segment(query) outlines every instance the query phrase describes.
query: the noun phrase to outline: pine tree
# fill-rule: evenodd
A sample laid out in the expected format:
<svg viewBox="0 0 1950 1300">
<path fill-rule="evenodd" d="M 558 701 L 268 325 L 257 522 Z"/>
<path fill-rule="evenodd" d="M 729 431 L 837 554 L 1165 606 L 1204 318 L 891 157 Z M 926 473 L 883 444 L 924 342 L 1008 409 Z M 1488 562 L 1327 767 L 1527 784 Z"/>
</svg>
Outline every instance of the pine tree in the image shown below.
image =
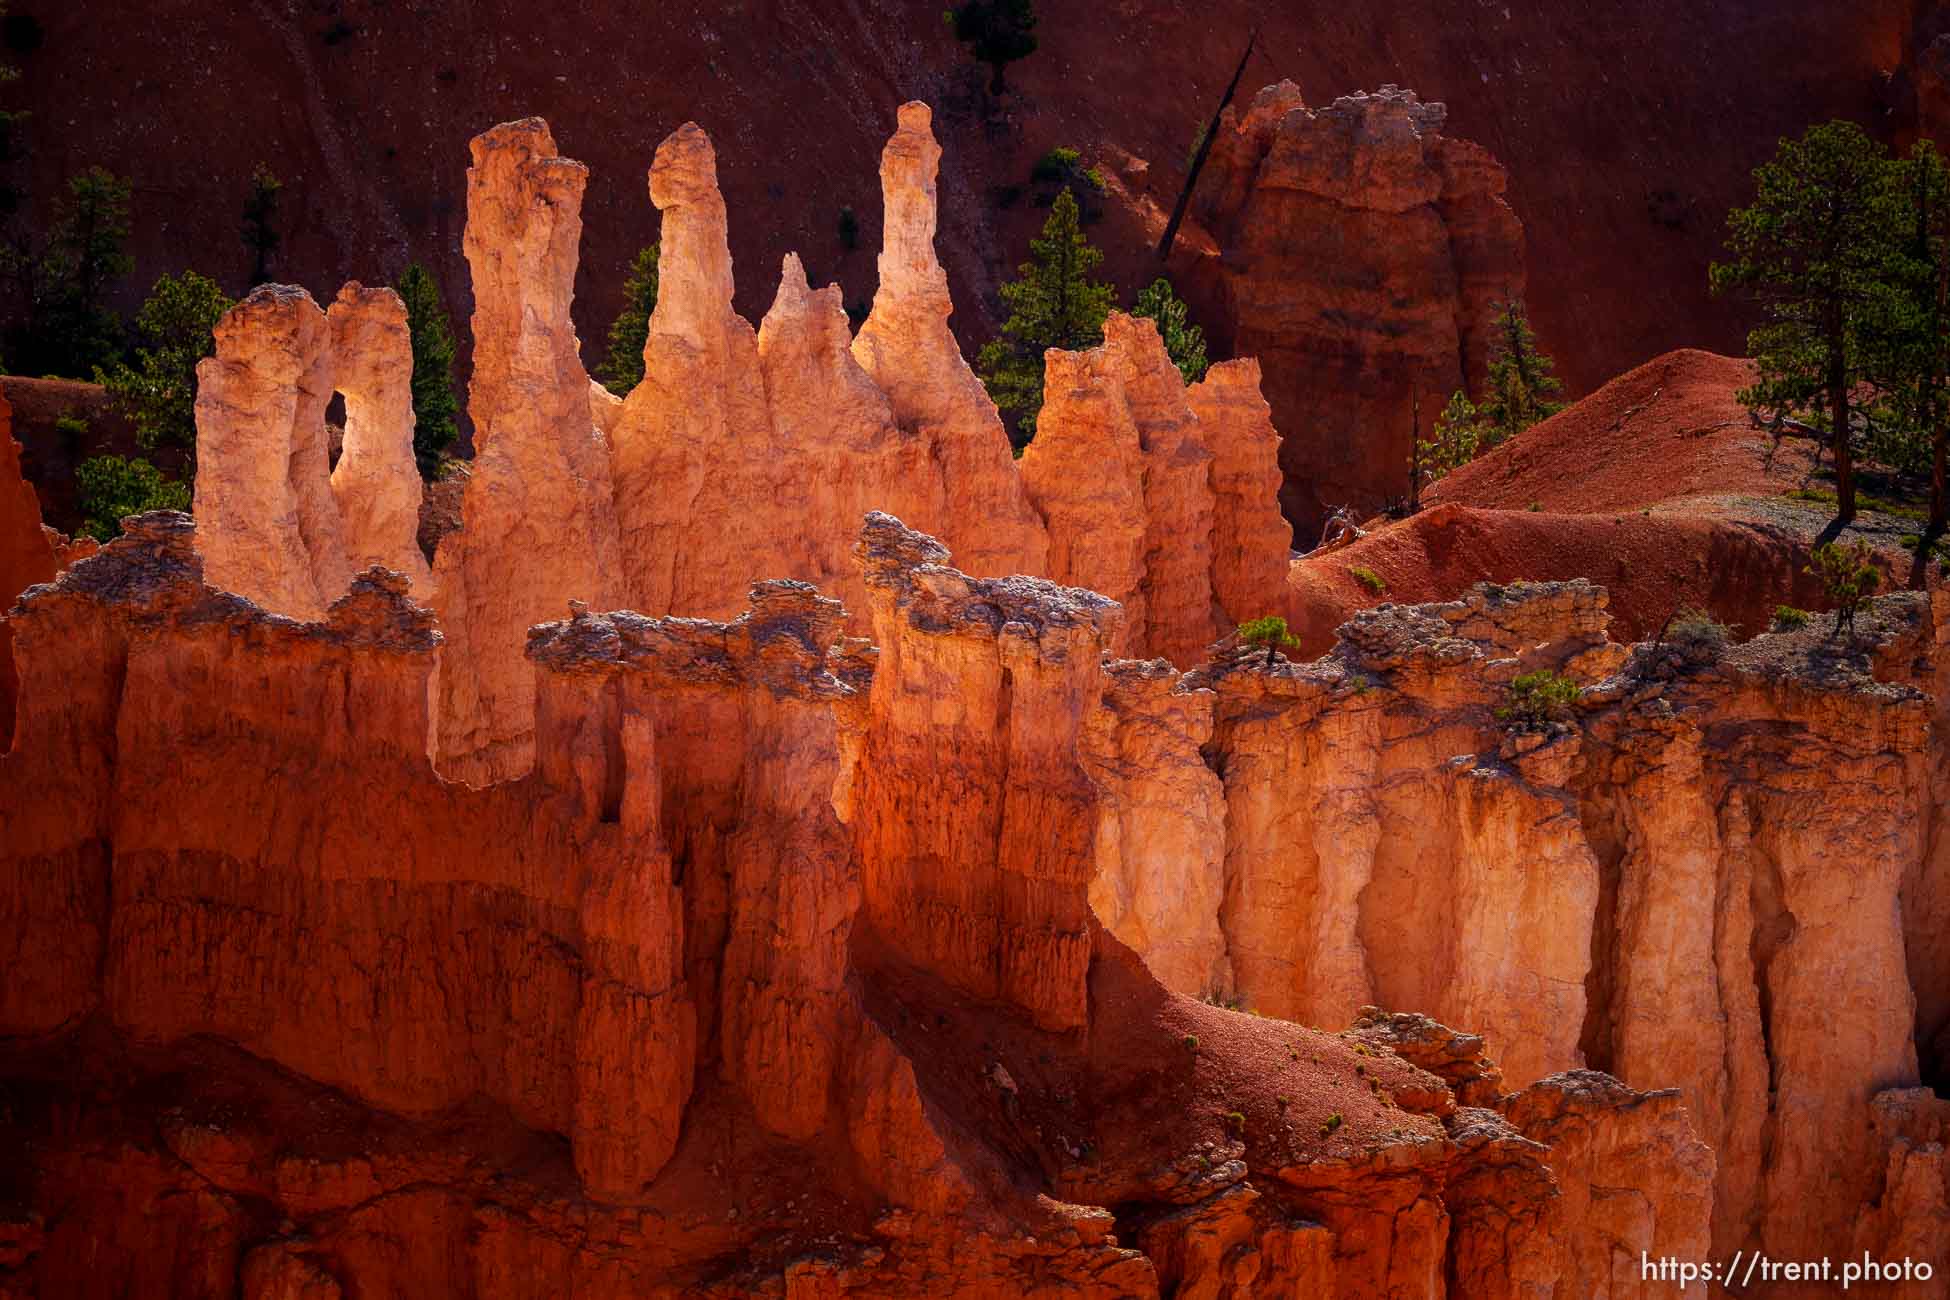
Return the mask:
<svg viewBox="0 0 1950 1300">
<path fill-rule="evenodd" d="M 281 244 L 281 235 L 276 226 L 276 210 L 278 195 L 284 185 L 261 161 L 255 168 L 251 179 L 252 191 L 244 209 L 242 233 L 243 242 L 254 252 L 253 286 L 269 280 L 269 257 Z"/>
<path fill-rule="evenodd" d="M 1728 261 L 1710 268 L 1714 291 L 1742 290 L 1762 303 L 1768 320 L 1749 335 L 1748 351 L 1758 365 L 1759 381 L 1739 395 L 1748 406 L 1784 413 L 1806 409 L 1828 424 L 1840 520 L 1846 524 L 1856 512 L 1850 417 L 1853 390 L 1873 375 L 1873 335 L 1891 313 L 1892 267 L 1905 228 L 1898 174 L 1881 146 L 1853 123 L 1837 121 L 1811 128 L 1799 140 L 1781 140 L 1775 158 L 1755 170 L 1756 202 L 1729 214 Z"/>
<path fill-rule="evenodd" d="M 1286 621 L 1282 616 L 1268 615 L 1239 624 L 1236 634 L 1241 642 L 1250 647 L 1266 649 L 1265 667 L 1271 669 L 1275 664 L 1275 656 L 1280 650 L 1297 649 L 1301 643 L 1290 632 Z"/>
<path fill-rule="evenodd" d="M 624 287 L 625 305 L 608 330 L 605 357 L 595 374 L 609 391 L 624 397 L 642 380 L 644 373 L 644 354 L 650 320 L 659 292 L 659 244 L 653 244 L 640 250 L 634 259 Z"/>
<path fill-rule="evenodd" d="M 103 303 L 109 286 L 132 271 L 134 262 L 123 249 L 129 234 L 129 183 L 100 168 L 93 168 L 69 179 L 66 195 L 56 208 L 47 246 L 29 270 L 30 313 L 26 327 L 16 337 L 15 358 L 22 373 L 90 377 L 96 368 L 114 365 L 123 350 L 122 320 Z"/>
<path fill-rule="evenodd" d="M 1554 376 L 1554 361 L 1539 348 L 1522 300 L 1516 299 L 1495 306 L 1494 333 L 1484 395 L 1476 419 L 1481 436 L 1481 446 L 1474 450 L 1485 450 L 1498 445 L 1544 419 L 1564 409 L 1564 403 L 1555 399 L 1562 390 L 1562 383 Z"/>
<path fill-rule="evenodd" d="M 444 451 L 455 439 L 458 404 L 453 385 L 452 371 L 456 348 L 442 296 L 432 275 L 416 262 L 405 269 L 395 287 L 405 303 L 413 357 L 412 392 L 415 417 L 414 452 L 417 466 L 424 480 L 438 479 Z"/>
<path fill-rule="evenodd" d="M 1200 382 L 1209 367 L 1204 336 L 1200 327 L 1189 322 L 1186 303 L 1176 298 L 1168 278 L 1159 277 L 1139 294 L 1132 309 L 1132 315 L 1152 319 L 1156 324 L 1168 354 L 1188 385 Z"/>
<path fill-rule="evenodd" d="M 973 57 L 991 68 L 990 94 L 998 96 L 1005 92 L 1004 71 L 1007 64 L 1026 57 L 1038 48 L 1035 33 L 1037 18 L 1032 0 L 967 0 L 944 15 L 953 29 L 956 39 L 969 46 Z"/>
<path fill-rule="evenodd" d="M 97 369 L 95 376 L 134 425 L 138 443 L 146 451 L 167 444 L 185 449 L 194 465 L 196 434 L 194 411 L 197 363 L 215 352 L 213 329 L 232 303 L 215 282 L 188 270 L 178 277 L 160 277 L 136 318 L 137 346 L 133 365 L 121 361 L 108 371 Z"/>
<path fill-rule="evenodd" d="M 1422 485 L 1432 484 L 1453 470 L 1469 462 L 1483 449 L 1484 430 L 1478 409 L 1463 390 L 1456 390 L 1435 423 L 1430 437 L 1417 441 L 1414 464 Z M 1419 502 L 1419 486 L 1412 485 L 1414 498 Z"/>
<path fill-rule="evenodd" d="M 1869 321 L 1863 340 L 1872 387 L 1890 399 L 1869 412 L 1868 456 L 1905 474 L 1927 470 L 1931 480 L 1929 537 L 1941 536 L 1950 522 L 1950 491 L 1946 491 L 1946 455 L 1950 442 L 1950 168 L 1930 140 L 1918 140 L 1908 158 L 1897 163 L 1899 196 L 1907 211 L 1906 238 L 1890 265 L 1897 291 L 1882 300 L 1882 310 Z"/>
<path fill-rule="evenodd" d="M 1003 412 L 1019 412 L 1011 440 L 1019 450 L 1034 438 L 1036 419 L 1043 402 L 1044 353 L 1048 348 L 1083 349 L 1101 344 L 1103 326 L 1116 296 L 1114 287 L 1087 278 L 1104 256 L 1081 232 L 1078 205 L 1067 188 L 1056 199 L 1040 237 L 1032 240 L 1030 260 L 1018 267 L 1020 279 L 1001 286 L 1000 293 L 1011 310 L 1000 337 L 986 344 L 979 353 L 977 367 L 992 399 Z"/>
</svg>

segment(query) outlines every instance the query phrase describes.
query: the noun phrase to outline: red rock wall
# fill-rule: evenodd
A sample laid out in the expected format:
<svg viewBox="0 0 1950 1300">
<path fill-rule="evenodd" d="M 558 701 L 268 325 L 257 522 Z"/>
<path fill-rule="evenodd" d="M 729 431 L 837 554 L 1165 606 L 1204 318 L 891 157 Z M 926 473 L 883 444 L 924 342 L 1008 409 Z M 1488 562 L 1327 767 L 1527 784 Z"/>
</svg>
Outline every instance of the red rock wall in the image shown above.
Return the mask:
<svg viewBox="0 0 1950 1300">
<path fill-rule="evenodd" d="M 1641 1087 L 1676 1086 L 1715 1155 L 1712 1248 L 1817 1256 L 1885 1195 L 1884 1154 L 1897 1139 L 1869 1123 L 1875 1097 L 1940 1069 L 1939 876 L 1932 815 L 1931 700 L 1917 689 L 1941 674 L 1933 613 L 1912 593 L 1886 598 L 1861 639 L 1837 645 L 1823 624 L 1690 662 L 1673 650 L 1607 644 L 1602 592 L 1578 582 L 1477 589 L 1458 603 L 1367 611 L 1344 626 L 1334 654 L 1298 668 L 1248 652 L 1202 667 L 1176 687 L 1216 691 L 1210 754 L 1225 783 L 1226 893 L 1218 915 L 1236 993 L 1250 1006 L 1311 1023 L 1338 1023 L 1366 1004 L 1418 1008 L 1479 1026 L 1518 1083 L 1589 1064 Z M 1561 667 L 1588 685 L 1577 719 L 1549 735 L 1510 733 L 1491 714 L 1511 676 L 1541 666 Z M 1144 937 L 1163 954 L 1204 934 L 1205 917 L 1148 905 L 1171 924 Z M 1906 1210 L 1882 1229 L 1898 1236 L 1923 1231 Z M 1831 1019 L 1839 989 L 1849 990 L 1846 1025 Z M 1158 789 L 1178 779 L 1158 762 Z"/>
<path fill-rule="evenodd" d="M 292 616 L 317 618 L 358 561 L 394 564 L 439 611 L 443 635 L 434 741 L 445 774 L 480 784 L 521 775 L 534 763 L 535 687 L 517 649 L 526 630 L 573 600 L 658 614 L 734 617 L 752 583 L 780 576 L 826 584 L 860 616 L 870 603 L 850 551 L 861 517 L 889 509 L 960 546 L 977 573 L 1044 573 L 1105 588 L 1130 607 L 1116 650 L 1192 663 L 1219 634 L 1276 604 L 1289 536 L 1274 512 L 1273 434 L 1250 363 L 1234 363 L 1188 391 L 1151 327 L 1119 314 L 1075 402 L 1111 404 L 1129 429 L 1129 463 L 1116 480 L 1129 512 L 1127 556 L 1116 560 L 1117 501 L 1101 497 L 1103 431 L 1055 402 L 1045 451 L 1018 472 L 995 409 L 947 329 L 952 306 L 934 248 L 939 151 L 926 105 L 908 103 L 882 156 L 885 221 L 881 287 L 857 336 L 833 285 L 813 293 L 797 256 L 786 258 L 775 301 L 758 331 L 732 309 L 733 276 L 716 150 L 695 123 L 675 131 L 658 147 L 649 194 L 663 214 L 661 290 L 645 344 L 645 379 L 620 401 L 588 380 L 570 317 L 586 168 L 562 156 L 539 118 L 503 124 L 474 139 L 466 242 L 475 277 L 475 370 L 469 385 L 477 452 L 464 486 L 460 528 L 444 535 L 430 574 L 400 528 L 422 487 L 407 455 L 413 417 L 399 387 L 399 336 L 383 310 L 390 294 L 347 286 L 328 322 L 306 293 L 284 285 L 260 288 L 224 318 L 199 401 L 201 541 L 215 582 Z M 314 429 L 334 387 L 348 391 L 347 451 L 330 476 Z M 272 456 L 260 455 L 264 427 L 276 433 Z"/>
<path fill-rule="evenodd" d="M 1214 640 L 1280 604 L 1290 532 L 1276 513 L 1277 473 L 1273 468 L 1279 441 L 1257 400 L 1257 370 L 1248 363 L 1229 363 L 1199 385 L 1187 389 L 1151 323 L 1114 311 L 1106 323 L 1104 345 L 1081 354 L 1052 349 L 1047 355 L 1046 398 L 1036 437 L 1021 457 L 1023 487 L 1050 529 L 1049 577 L 1107 594 L 1124 605 L 1126 620 L 1113 647 L 1118 653 L 1165 658 L 1184 667 L 1197 662 Z"/>
<path fill-rule="evenodd" d="M 1392 86 L 1309 110 L 1294 83 L 1281 81 L 1222 119 L 1195 210 L 1214 240 L 1226 328 L 1236 354 L 1259 359 L 1274 425 L 1281 431 L 1282 505 L 1304 548 L 1317 542 L 1326 514 L 1344 506 L 1366 516 L 1392 497 L 1406 497 L 1414 397 L 1419 389 L 1425 420 L 1432 420 L 1452 391 L 1483 380 L 1493 302 L 1524 296 L 1524 228 L 1503 198 L 1504 171 L 1483 149 L 1441 134 L 1446 110 Z"/>
</svg>

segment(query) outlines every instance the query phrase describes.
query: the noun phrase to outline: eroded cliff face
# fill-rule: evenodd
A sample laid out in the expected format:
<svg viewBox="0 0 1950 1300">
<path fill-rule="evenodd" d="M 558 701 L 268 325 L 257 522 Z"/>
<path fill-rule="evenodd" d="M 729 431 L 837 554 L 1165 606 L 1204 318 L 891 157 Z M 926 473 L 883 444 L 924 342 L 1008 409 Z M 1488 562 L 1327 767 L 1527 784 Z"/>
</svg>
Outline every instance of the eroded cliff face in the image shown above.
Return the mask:
<svg viewBox="0 0 1950 1300">
<path fill-rule="evenodd" d="M 1145 725 L 1198 745 L 1223 784 L 1222 801 L 1188 799 L 1172 744 L 1151 741 L 1138 786 L 1117 793 L 1137 806 L 1172 804 L 1174 844 L 1224 843 L 1223 895 L 1216 916 L 1184 901 L 1209 894 L 1210 855 L 1182 850 L 1189 867 L 1157 884 L 1108 841 L 1099 844 L 1099 912 L 1181 991 L 1210 990 L 1213 969 L 1230 970 L 1230 993 L 1257 1010 L 1314 1024 L 1344 1022 L 1365 1004 L 1414 1008 L 1477 1027 L 1518 1084 L 1590 1065 L 1639 1087 L 1673 1087 L 1717 1158 L 1711 1246 L 1798 1258 L 1850 1237 L 1863 1206 L 1885 1205 L 1889 1223 L 1861 1235 L 1911 1243 L 1940 1229 L 1915 1152 L 1929 1141 L 1917 1106 L 1877 1097 L 1919 1081 L 1918 1034 L 1930 1032 L 1941 945 L 1933 936 L 1937 874 L 1930 854 L 1932 687 L 1941 671 L 1935 613 L 1919 594 L 1885 597 L 1851 640 L 1820 625 L 1713 653 L 1686 646 L 1616 647 L 1605 638 L 1604 592 L 1583 582 L 1478 588 L 1456 603 L 1368 610 L 1343 627 L 1335 652 L 1303 667 L 1246 650 L 1184 675 L 1156 672 L 1140 705 Z M 1515 675 L 1548 666 L 1584 684 L 1573 719 L 1539 731 L 1513 731 L 1494 715 Z"/>
<path fill-rule="evenodd" d="M 409 1291 L 483 1295 L 977 1295 L 1053 1288 L 1075 1295 L 1318 1293 L 1373 1297 L 1465 1278 L 1565 1278 L 1591 1150 L 1691 1151 L 1685 1115 L 1609 1080 L 1503 1096 L 1492 1067 L 1431 1021 L 1388 1021 L 1341 1036 L 1241 1015 L 1168 993 L 1090 913 L 1091 845 L 1115 811 L 1088 772 L 1105 762 L 1085 720 L 1105 690 L 1142 694 L 1163 673 L 1102 666 L 1117 606 L 1041 580 L 968 578 L 935 540 L 875 515 L 859 543 L 879 647 L 840 638 L 843 610 L 804 583 L 761 582 L 731 623 L 574 609 L 527 638 L 538 701 L 537 764 L 523 777 L 478 789 L 441 777 L 424 747 L 439 631 L 398 575 L 370 568 L 316 621 L 289 620 L 206 584 L 188 517 L 156 513 L 19 604 L 23 742 L 5 759 L 0 901 L 14 979 L 0 993 L 8 1103 L 0 1279 L 14 1295 L 327 1296 Z M 1656 1212 L 1602 1226 L 1621 1249 L 1679 1250 L 1705 1230 L 1700 1165 L 1647 1158 L 1628 1183 Z"/>
<path fill-rule="evenodd" d="M 1221 121 L 1194 210 L 1220 247 L 1217 270 L 1233 353 L 1261 361 L 1275 425 L 1282 431 L 1283 506 L 1305 546 L 1317 541 L 1325 513 L 1345 505 L 1365 513 L 1406 492 L 1415 395 L 1420 394 L 1425 428 L 1453 390 L 1480 383 L 1486 365 L 1493 303 L 1524 295 L 1524 229 L 1504 200 L 1505 173 L 1483 148 L 1441 134 L 1446 110 L 1391 85 L 1310 111 L 1293 82 L 1285 81 L 1261 90 L 1243 111 L 1229 110 Z"/>
<path fill-rule="evenodd" d="M 369 289 L 355 282 L 344 286 L 326 313 L 335 364 L 332 384 L 345 401 L 345 436 L 330 481 L 349 562 L 354 572 L 376 565 L 405 574 L 417 592 L 431 594 L 431 572 L 416 540 L 423 489 L 413 455 L 413 358 L 405 305 L 396 292 L 387 288 Z"/>
<path fill-rule="evenodd" d="M 528 771 L 534 761 L 535 685 L 521 650 L 528 627 L 558 612 L 572 598 L 611 608 L 627 603 L 608 441 L 600 431 L 570 314 L 587 168 L 560 156 L 545 122 L 532 118 L 499 126 L 473 139 L 468 177 L 465 249 L 474 284 L 474 367 L 468 388 L 477 450 L 462 507 L 462 529 L 444 539 L 436 555 L 437 607 L 447 640 L 439 680 L 439 751 L 448 771 L 480 782 Z"/>
<path fill-rule="evenodd" d="M 899 107 L 897 129 L 880 157 L 884 234 L 878 265 L 880 279 L 871 310 L 851 345 L 855 358 L 887 396 L 897 423 L 926 440 L 940 469 L 939 504 L 912 522 L 938 532 L 976 575 L 1044 574 L 1048 542 L 1042 523 L 1025 498 L 996 409 L 946 324 L 953 310 L 946 275 L 936 255 L 937 187 L 941 150 L 932 133 L 932 111 L 915 100 Z"/>
<path fill-rule="evenodd" d="M 327 314 L 299 290 L 267 285 L 227 316 L 199 398 L 199 520 L 150 515 L 13 613 L 25 703 L 0 778 L 0 1013 L 19 1181 L 0 1186 L 0 1285 L 29 1294 L 176 1294 L 587 1293 L 985 1294 L 1052 1286 L 1083 1294 L 1638 1294 L 1645 1280 L 1596 1261 L 1760 1248 L 1782 1258 L 1943 1242 L 1939 1109 L 1915 1085 L 1944 1073 L 1945 879 L 1942 612 L 1915 595 L 1885 599 L 1852 640 L 1818 627 L 1714 655 L 1609 642 L 1604 591 L 1585 582 L 1482 587 L 1449 604 L 1364 611 L 1316 664 L 1238 649 L 1182 673 L 1230 623 L 1271 610 L 1288 537 L 1274 505 L 1279 445 L 1253 362 L 1226 363 L 1188 391 L 1147 323 L 1114 316 L 1101 349 L 1053 355 L 1044 431 L 1019 470 L 946 328 L 926 109 L 907 105 L 882 163 L 888 213 L 882 291 L 859 338 L 792 257 L 758 331 L 736 315 L 711 143 L 688 125 L 659 148 L 650 195 L 666 216 L 665 280 L 639 389 L 617 402 L 582 372 L 568 315 L 583 176 L 532 118 L 475 140 L 467 250 L 476 272 L 476 468 L 429 585 L 399 550 L 413 472 L 398 299 L 351 285 Z M 1442 146 L 1427 109 L 1397 95 L 1313 116 L 1274 95 L 1255 105 L 1265 158 L 1376 172 L 1363 190 L 1490 194 L 1488 163 Z M 1584 687 L 1565 719 L 1515 732 L 1495 712 L 1516 675 L 1544 667 Z M 950 566 L 950 547 L 877 508 L 894 502 L 966 541 L 984 577 Z M 348 399 L 346 454 L 329 473 L 321 417 L 334 390 Z M 1429 189 L 1430 158 L 1475 177 Z"/>
<path fill-rule="evenodd" d="M 200 544 L 213 583 L 297 618 L 316 618 L 344 591 L 352 573 L 331 486 L 324 416 L 332 395 L 331 337 L 325 312 L 300 287 L 261 285 L 223 316 L 215 328 L 215 354 L 198 363 L 196 411 L 199 470 L 195 498 Z"/>
</svg>

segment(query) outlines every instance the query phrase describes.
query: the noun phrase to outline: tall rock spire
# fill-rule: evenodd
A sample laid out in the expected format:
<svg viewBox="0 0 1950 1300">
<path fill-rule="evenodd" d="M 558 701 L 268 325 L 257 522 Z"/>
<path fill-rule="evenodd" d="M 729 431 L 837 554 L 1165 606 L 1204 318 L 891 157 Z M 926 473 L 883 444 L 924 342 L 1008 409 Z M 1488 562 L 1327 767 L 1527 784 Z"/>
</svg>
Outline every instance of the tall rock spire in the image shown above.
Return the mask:
<svg viewBox="0 0 1950 1300">
<path fill-rule="evenodd" d="M 557 614 L 566 598 L 611 608 L 624 602 L 608 443 L 592 421 L 588 384 L 570 314 L 587 168 L 559 155 L 545 122 L 531 118 L 495 127 L 472 140 L 465 250 L 474 279 L 474 371 L 468 395 L 477 454 L 463 507 L 463 530 L 444 543 L 437 559 L 439 613 L 449 640 L 446 661 L 461 669 L 441 674 L 441 751 L 450 774 L 476 780 L 505 778 L 528 770 L 533 756 L 535 684 L 522 650 L 528 626 Z"/>
<path fill-rule="evenodd" d="M 1007 440 L 994 405 L 965 360 L 947 323 L 952 310 L 945 274 L 935 255 L 936 179 L 942 151 L 931 133 L 931 109 L 916 100 L 900 106 L 897 130 L 883 151 L 881 169 L 884 207 L 883 248 L 878 261 L 880 282 L 870 315 L 853 342 L 854 356 L 888 398 L 899 425 L 926 438 L 942 468 L 948 518 L 912 520 L 916 526 L 939 532 L 970 573 L 1043 573 L 1049 542 L 1014 470 Z"/>
</svg>

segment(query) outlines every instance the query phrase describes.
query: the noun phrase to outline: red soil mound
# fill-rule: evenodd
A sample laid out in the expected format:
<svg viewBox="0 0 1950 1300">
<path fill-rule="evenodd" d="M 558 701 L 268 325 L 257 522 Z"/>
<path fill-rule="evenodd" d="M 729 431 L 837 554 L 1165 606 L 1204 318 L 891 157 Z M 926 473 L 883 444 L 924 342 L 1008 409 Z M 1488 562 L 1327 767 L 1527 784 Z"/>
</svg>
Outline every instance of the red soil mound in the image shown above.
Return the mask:
<svg viewBox="0 0 1950 1300">
<path fill-rule="evenodd" d="M 1631 509 L 1692 496 L 1733 493 L 1777 495 L 1806 481 L 1813 444 L 1798 440 L 1776 440 L 1755 426 L 1734 393 L 1753 379 L 1751 362 L 1687 348 L 1665 354 L 1614 379 L 1587 398 L 1443 479 L 1427 495 L 1431 502 L 1523 511 L 1534 504 L 1544 510 L 1571 513 Z"/>
<path fill-rule="evenodd" d="M 1803 572 L 1823 510 L 1780 498 L 1807 481 L 1814 466 L 1814 443 L 1800 439 L 1776 440 L 1755 426 L 1734 394 L 1752 378 L 1748 361 L 1683 349 L 1650 361 L 1438 483 L 1424 511 L 1399 523 L 1383 523 L 1350 547 L 1294 562 L 1288 575 L 1288 615 L 1309 654 L 1331 648 L 1334 629 L 1356 610 L 1384 602 L 1450 600 L 1477 581 L 1589 579 L 1609 589 L 1617 639 L 1651 638 L 1677 609 L 1701 606 L 1749 637 L 1765 629 L 1777 604 L 1821 608 L 1820 585 Z M 1354 574 L 1368 570 L 1386 585 L 1380 592 Z"/>
<path fill-rule="evenodd" d="M 1678 608 L 1701 606 L 1749 637 L 1765 629 L 1777 604 L 1820 608 L 1820 584 L 1804 573 L 1808 546 L 1801 536 L 1767 524 L 1665 510 L 1598 515 L 1488 510 L 1443 504 L 1329 554 L 1296 561 L 1288 573 L 1288 618 L 1302 640 L 1304 655 L 1319 654 L 1332 647 L 1335 629 L 1357 610 L 1387 601 L 1410 603 L 1451 599 L 1478 581 L 1590 579 L 1609 589 L 1615 640 L 1650 639 Z M 1370 571 L 1387 585 L 1377 593 L 1353 575 L 1356 568 Z"/>
</svg>

